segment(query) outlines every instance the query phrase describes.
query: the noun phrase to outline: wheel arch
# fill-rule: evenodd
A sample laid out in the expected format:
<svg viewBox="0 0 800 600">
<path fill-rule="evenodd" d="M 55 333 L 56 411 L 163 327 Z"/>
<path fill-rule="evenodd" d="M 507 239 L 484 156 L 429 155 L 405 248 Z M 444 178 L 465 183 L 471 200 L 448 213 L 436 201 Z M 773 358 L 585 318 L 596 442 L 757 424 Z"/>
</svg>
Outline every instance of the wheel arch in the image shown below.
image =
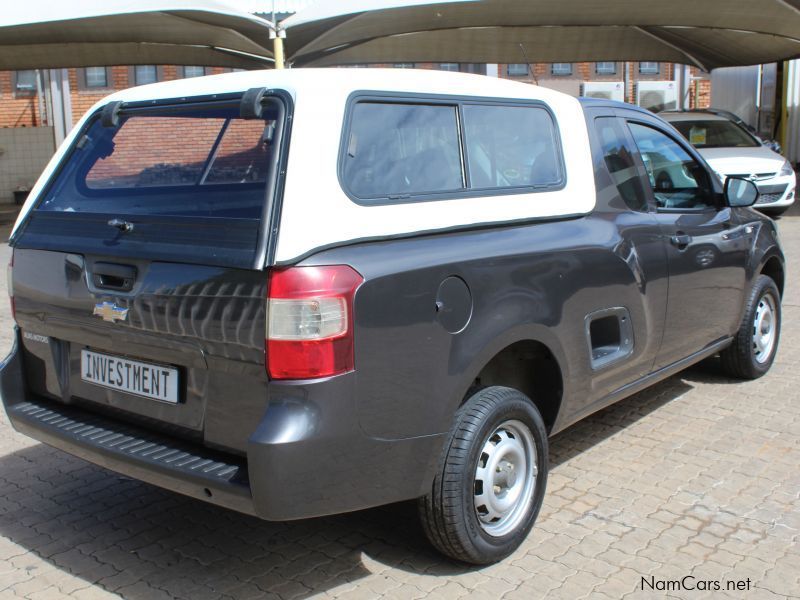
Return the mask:
<svg viewBox="0 0 800 600">
<path fill-rule="evenodd" d="M 560 348 L 552 346 L 541 340 L 531 337 L 526 337 L 507 342 L 493 352 L 475 371 L 469 387 L 461 400 L 460 406 L 478 389 L 491 386 L 502 386 L 516 389 L 528 396 L 536 406 L 543 418 L 548 434 L 552 433 L 563 403 L 565 376 L 563 361 L 559 360 Z"/>
<path fill-rule="evenodd" d="M 785 282 L 785 269 L 782 259 L 776 254 L 771 254 L 766 257 L 761 266 L 759 273 L 770 277 L 776 284 L 780 293 L 781 297 L 783 297 Z"/>
</svg>

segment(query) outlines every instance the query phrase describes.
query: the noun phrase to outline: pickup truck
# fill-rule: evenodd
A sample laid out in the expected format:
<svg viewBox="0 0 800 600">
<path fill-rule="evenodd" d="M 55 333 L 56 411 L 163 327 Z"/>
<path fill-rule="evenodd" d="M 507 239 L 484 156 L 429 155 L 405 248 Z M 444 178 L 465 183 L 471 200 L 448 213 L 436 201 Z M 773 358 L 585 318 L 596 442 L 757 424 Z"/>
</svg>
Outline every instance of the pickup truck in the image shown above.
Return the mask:
<svg viewBox="0 0 800 600">
<path fill-rule="evenodd" d="M 752 210 L 759 190 L 743 177 L 721 181 L 677 130 L 647 111 L 610 101 L 581 100 L 531 85 L 465 74 L 373 69 L 296 70 L 237 73 L 143 86 L 113 94 L 86 113 L 46 168 L 14 226 L 9 281 L 17 344 L 0 368 L 0 393 L 10 421 L 18 431 L 106 468 L 199 499 L 269 520 L 301 519 L 416 499 L 423 528 L 436 549 L 455 559 L 476 564 L 495 562 L 512 553 L 530 532 L 543 501 L 548 471 L 548 438 L 579 420 L 703 359 L 717 356 L 730 376 L 749 380 L 768 372 L 778 348 L 785 265 L 774 221 Z"/>
</svg>

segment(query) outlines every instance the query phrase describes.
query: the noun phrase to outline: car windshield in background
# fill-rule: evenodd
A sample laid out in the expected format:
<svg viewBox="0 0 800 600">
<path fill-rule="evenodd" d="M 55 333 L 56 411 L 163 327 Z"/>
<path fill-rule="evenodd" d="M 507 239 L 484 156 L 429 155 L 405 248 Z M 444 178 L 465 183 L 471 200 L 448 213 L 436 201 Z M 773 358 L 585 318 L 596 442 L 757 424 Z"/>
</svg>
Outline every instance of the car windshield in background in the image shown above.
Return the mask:
<svg viewBox="0 0 800 600">
<path fill-rule="evenodd" d="M 121 119 L 119 127 L 104 127 L 97 118 L 76 145 L 67 163 L 37 209 L 49 211 L 197 217 L 260 218 L 265 201 L 265 189 L 269 174 L 276 122 L 274 115 L 267 114 L 265 119 L 246 120 L 239 118 L 239 109 L 187 109 L 169 112 L 139 111 Z"/>
<path fill-rule="evenodd" d="M 755 138 L 739 126 L 729 121 L 723 120 L 687 120 L 685 121 L 671 121 L 672 125 L 693 145 L 697 148 L 755 147 L 762 145 Z"/>
</svg>

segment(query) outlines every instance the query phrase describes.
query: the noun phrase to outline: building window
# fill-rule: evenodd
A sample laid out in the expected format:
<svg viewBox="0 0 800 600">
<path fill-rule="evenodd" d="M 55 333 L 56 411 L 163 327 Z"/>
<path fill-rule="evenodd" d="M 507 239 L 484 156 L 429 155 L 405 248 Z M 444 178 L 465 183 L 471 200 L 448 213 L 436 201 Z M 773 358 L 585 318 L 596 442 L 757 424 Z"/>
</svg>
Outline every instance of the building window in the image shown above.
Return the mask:
<svg viewBox="0 0 800 600">
<path fill-rule="evenodd" d="M 658 75 L 660 72 L 660 62 L 639 62 L 639 73 L 649 75 Z"/>
<path fill-rule="evenodd" d="M 15 72 L 14 90 L 17 95 L 32 95 L 36 93 L 37 87 L 37 75 L 35 70 L 24 70 Z"/>
<path fill-rule="evenodd" d="M 439 70 L 451 72 L 460 72 L 460 67 L 459 63 L 439 63 Z"/>
<path fill-rule="evenodd" d="M 395 63 L 397 64 L 393 64 L 394 68 L 407 69 L 411 69 L 415 68 L 415 63 Z"/>
<path fill-rule="evenodd" d="M 106 67 L 88 67 L 84 69 L 85 81 L 85 88 L 108 88 L 108 79 Z"/>
<path fill-rule="evenodd" d="M 156 65 L 138 65 L 134 67 L 134 81 L 135 85 L 140 85 L 154 83 L 158 81 L 158 71 Z"/>
<path fill-rule="evenodd" d="M 204 76 L 205 74 L 205 67 L 199 66 L 183 66 L 183 77 L 188 78 Z"/>
<path fill-rule="evenodd" d="M 507 64 L 507 72 L 508 76 L 515 77 L 524 77 L 529 75 L 530 71 L 529 65 L 526 63 L 520 63 L 516 64 Z"/>
<path fill-rule="evenodd" d="M 459 66 L 461 72 L 466 73 L 485 75 L 487 74 L 486 67 L 486 63 L 461 63 Z"/>
<path fill-rule="evenodd" d="M 568 76 L 572 75 L 572 63 L 553 63 L 551 69 L 552 75 L 561 76 Z"/>
<path fill-rule="evenodd" d="M 615 62 L 596 62 L 595 65 L 596 74 L 601 75 L 615 75 L 617 71 L 617 66 Z"/>
</svg>

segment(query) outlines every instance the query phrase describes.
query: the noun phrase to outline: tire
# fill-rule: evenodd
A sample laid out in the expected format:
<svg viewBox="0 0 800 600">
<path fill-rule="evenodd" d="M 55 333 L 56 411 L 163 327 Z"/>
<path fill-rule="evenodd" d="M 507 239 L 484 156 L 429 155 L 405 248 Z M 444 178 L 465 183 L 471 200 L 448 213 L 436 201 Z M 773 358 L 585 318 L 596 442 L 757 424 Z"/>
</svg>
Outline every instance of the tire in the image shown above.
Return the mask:
<svg viewBox="0 0 800 600">
<path fill-rule="evenodd" d="M 722 367 L 726 374 L 732 377 L 750 380 L 759 378 L 768 372 L 774 360 L 779 344 L 782 318 L 780 293 L 774 281 L 766 275 L 759 275 L 749 295 L 743 320 L 732 344 L 720 354 Z M 755 335 L 757 327 L 761 334 Z"/>
<path fill-rule="evenodd" d="M 501 387 L 488 387 L 477 392 L 457 411 L 430 494 L 419 500 L 419 513 L 423 528 L 429 540 L 442 554 L 459 561 L 479 565 L 497 562 L 514 552 L 525 539 L 537 518 L 544 498 L 548 469 L 548 446 L 546 429 L 540 413 L 529 398 L 517 390 Z M 490 477 L 493 485 L 483 486 Z M 477 502 L 481 502 L 481 515 Z"/>
<path fill-rule="evenodd" d="M 791 207 L 787 207 L 775 208 L 771 208 L 773 209 L 767 208 L 761 209 L 761 211 L 768 216 L 775 218 L 779 217 L 785 213 Z"/>
</svg>

